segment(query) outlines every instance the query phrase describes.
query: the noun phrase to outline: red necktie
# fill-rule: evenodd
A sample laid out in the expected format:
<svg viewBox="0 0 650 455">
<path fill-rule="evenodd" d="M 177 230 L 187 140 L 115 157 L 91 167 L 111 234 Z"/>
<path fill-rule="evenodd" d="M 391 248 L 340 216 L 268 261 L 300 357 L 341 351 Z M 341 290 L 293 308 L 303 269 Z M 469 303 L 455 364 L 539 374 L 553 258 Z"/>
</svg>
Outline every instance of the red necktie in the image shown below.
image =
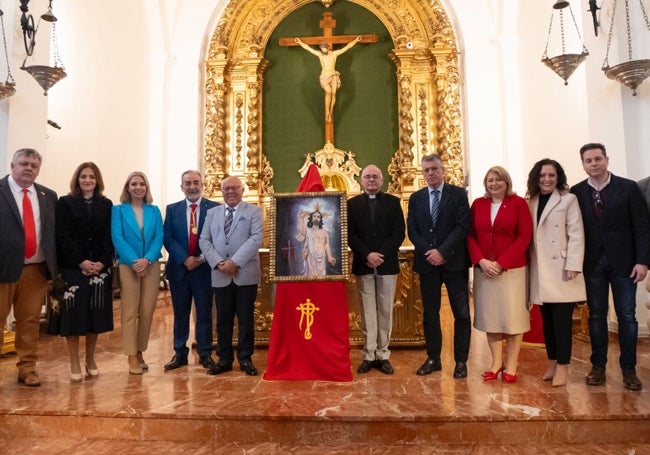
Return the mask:
<svg viewBox="0 0 650 455">
<path fill-rule="evenodd" d="M 191 210 L 190 217 L 189 245 L 188 248 L 190 257 L 195 255 L 197 249 L 198 239 L 198 227 L 196 211 L 197 204 L 191 204 L 190 206 Z"/>
<path fill-rule="evenodd" d="M 32 205 L 28 195 L 29 190 L 25 188 L 22 190 L 24 194 L 23 197 L 23 221 L 25 240 L 25 258 L 31 258 L 36 253 L 37 243 L 36 230 Z"/>
</svg>

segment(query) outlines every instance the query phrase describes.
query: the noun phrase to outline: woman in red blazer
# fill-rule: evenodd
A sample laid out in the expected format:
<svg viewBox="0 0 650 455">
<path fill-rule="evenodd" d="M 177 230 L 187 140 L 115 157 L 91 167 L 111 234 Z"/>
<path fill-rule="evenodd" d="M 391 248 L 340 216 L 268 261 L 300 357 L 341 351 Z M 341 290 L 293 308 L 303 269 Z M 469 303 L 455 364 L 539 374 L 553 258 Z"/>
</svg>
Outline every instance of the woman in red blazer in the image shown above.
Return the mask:
<svg viewBox="0 0 650 455">
<path fill-rule="evenodd" d="M 474 268 L 474 306 L 475 310 L 474 325 L 477 329 L 486 332 L 492 357 L 492 367 L 482 375 L 483 381 L 496 380 L 500 372 L 505 383 L 515 382 L 519 353 L 524 333 L 530 329 L 526 280 L 527 250 L 532 237 L 532 220 L 526 201 L 512 192 L 512 181 L 507 171 L 498 165 L 489 169 L 484 179 L 486 194 L 474 201 L 471 208 L 472 222 L 467 242 L 469 254 Z M 507 342 L 507 361 L 503 361 L 502 346 L 504 338 Z"/>
</svg>

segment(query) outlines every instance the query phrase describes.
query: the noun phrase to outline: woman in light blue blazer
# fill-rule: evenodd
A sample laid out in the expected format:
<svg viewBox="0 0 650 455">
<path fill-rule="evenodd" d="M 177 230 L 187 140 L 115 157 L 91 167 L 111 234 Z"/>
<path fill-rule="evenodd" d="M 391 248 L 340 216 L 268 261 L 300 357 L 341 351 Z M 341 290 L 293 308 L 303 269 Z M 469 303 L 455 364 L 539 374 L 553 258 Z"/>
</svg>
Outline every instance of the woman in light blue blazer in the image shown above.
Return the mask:
<svg viewBox="0 0 650 455">
<path fill-rule="evenodd" d="M 111 228 L 112 238 L 119 264 L 121 303 L 121 314 L 123 349 L 128 358 L 129 374 L 142 374 L 148 367 L 143 358 L 143 352 L 147 349 L 154 309 L 156 304 L 160 281 L 160 259 L 164 235 L 162 217 L 159 208 L 152 204 L 153 200 L 147 178 L 143 172 L 133 172 L 128 176 L 120 197 L 121 204 L 113 206 Z"/>
</svg>

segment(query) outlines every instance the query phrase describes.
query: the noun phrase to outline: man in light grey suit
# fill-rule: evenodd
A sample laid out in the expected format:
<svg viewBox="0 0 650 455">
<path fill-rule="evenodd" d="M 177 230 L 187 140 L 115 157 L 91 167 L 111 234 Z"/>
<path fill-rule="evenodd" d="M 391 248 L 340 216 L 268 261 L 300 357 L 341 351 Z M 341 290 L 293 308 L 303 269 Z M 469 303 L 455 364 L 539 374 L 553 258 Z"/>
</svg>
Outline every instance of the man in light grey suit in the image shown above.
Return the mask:
<svg viewBox="0 0 650 455">
<path fill-rule="evenodd" d="M 48 288 L 48 280 L 56 277 L 57 272 L 55 238 L 55 206 L 58 198 L 55 192 L 41 185 L 34 183 L 39 173 L 43 157 L 35 150 L 26 148 L 15 152 L 11 164 L 11 173 L 0 180 L 0 259 L 0 342 L 1 347 L 3 343 L 5 321 L 12 307 L 16 321 L 16 349 L 18 356 L 18 382 L 30 387 L 39 386 L 41 382 L 36 372 L 37 348 L 39 336 L 41 306 Z"/>
<path fill-rule="evenodd" d="M 234 359 L 232 342 L 234 319 L 235 313 L 238 320 L 238 337 L 237 358 L 241 370 L 251 377 L 258 374 L 251 358 L 254 347 L 254 305 L 261 276 L 259 253 L 263 237 L 263 227 L 262 210 L 258 207 L 242 201 L 244 186 L 239 178 L 231 176 L 222 181 L 221 188 L 225 204 L 208 210 L 199 241 L 199 246 L 212 270 L 211 279 L 215 293 L 217 310 L 217 349 L 218 363 L 208 369 L 208 374 L 216 375 L 232 370 Z"/>
</svg>

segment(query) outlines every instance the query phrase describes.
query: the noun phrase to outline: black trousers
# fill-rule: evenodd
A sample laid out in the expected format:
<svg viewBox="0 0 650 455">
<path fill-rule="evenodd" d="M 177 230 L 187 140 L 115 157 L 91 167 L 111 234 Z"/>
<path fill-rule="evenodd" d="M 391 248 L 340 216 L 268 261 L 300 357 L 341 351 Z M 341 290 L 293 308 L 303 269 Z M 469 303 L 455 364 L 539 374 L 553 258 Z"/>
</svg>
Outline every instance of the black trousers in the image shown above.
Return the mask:
<svg viewBox="0 0 650 455">
<path fill-rule="evenodd" d="M 466 362 L 468 358 L 471 333 L 471 323 L 469 305 L 468 270 L 449 272 L 440 267 L 434 267 L 430 273 L 420 274 L 420 287 L 423 305 L 423 327 L 428 358 L 435 360 L 440 360 L 442 344 L 442 337 L 440 319 L 441 295 L 441 288 L 443 284 L 446 286 L 454 319 L 454 358 L 456 362 L 460 361 Z"/>
<path fill-rule="evenodd" d="M 575 307 L 575 303 L 543 303 L 540 309 L 542 317 L 545 343 L 548 360 L 556 360 L 558 364 L 566 365 L 570 363 L 572 348 L 572 324 L 573 312 Z"/>
<path fill-rule="evenodd" d="M 237 357 L 239 363 L 250 362 L 254 347 L 254 305 L 257 293 L 257 285 L 238 286 L 233 281 L 228 286 L 214 288 L 216 301 L 217 315 L 217 344 L 216 352 L 220 364 L 232 364 L 234 360 L 232 341 L 234 328 L 234 317 L 237 316 L 238 326 L 238 334 Z"/>
</svg>

